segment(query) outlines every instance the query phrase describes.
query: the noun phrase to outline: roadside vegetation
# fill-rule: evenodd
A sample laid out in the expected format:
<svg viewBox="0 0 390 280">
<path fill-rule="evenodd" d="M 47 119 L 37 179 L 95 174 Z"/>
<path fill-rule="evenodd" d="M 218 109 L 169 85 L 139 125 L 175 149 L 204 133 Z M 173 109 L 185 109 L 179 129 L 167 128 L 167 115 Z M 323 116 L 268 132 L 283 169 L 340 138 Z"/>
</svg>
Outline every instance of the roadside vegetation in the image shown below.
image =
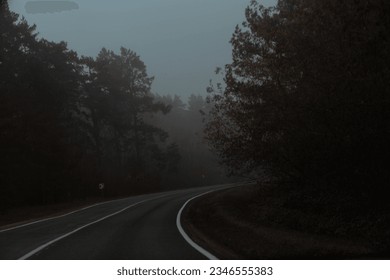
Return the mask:
<svg viewBox="0 0 390 280">
<path fill-rule="evenodd" d="M 363 197 L 351 197 L 341 192 L 330 195 L 314 193 L 312 189 L 303 191 L 300 186 L 296 186 L 274 182 L 267 182 L 213 193 L 196 200 L 188 205 L 184 214 L 183 222 L 185 229 L 195 241 L 221 259 L 388 259 L 390 247 L 389 229 L 390 215 L 388 209 L 377 210 Z"/>
<path fill-rule="evenodd" d="M 390 230 L 389 182 L 390 134 L 390 38 L 389 3 L 381 0 L 359 1 L 279 0 L 276 6 L 267 8 L 254 0 L 246 10 L 246 21 L 235 29 L 232 39 L 232 63 L 216 71 L 223 74 L 226 87 L 210 84 L 211 100 L 214 104 L 206 130 L 207 138 L 231 172 L 250 176 L 259 182 L 256 188 L 232 190 L 211 195 L 195 203 L 188 213 L 188 229 L 206 240 L 213 240 L 223 248 L 232 251 L 224 257 L 261 258 L 388 258 L 390 254 L 389 234 Z"/>
</svg>

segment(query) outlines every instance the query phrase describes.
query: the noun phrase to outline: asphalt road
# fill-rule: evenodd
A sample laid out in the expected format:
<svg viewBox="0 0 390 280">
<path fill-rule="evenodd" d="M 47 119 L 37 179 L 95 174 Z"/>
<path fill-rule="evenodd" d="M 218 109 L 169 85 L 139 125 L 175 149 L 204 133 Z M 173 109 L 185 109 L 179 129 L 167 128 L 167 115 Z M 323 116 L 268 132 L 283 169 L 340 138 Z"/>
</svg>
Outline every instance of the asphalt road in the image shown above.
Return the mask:
<svg viewBox="0 0 390 280">
<path fill-rule="evenodd" d="M 75 260 L 90 259 L 94 260 L 127 259 L 156 259 L 160 260 L 167 259 L 207 259 L 204 255 L 200 253 L 184 239 L 177 226 L 177 217 L 180 210 L 186 201 L 202 193 L 226 187 L 227 186 L 212 186 L 207 187 L 138 196 L 107 202 L 56 218 L 39 221 L 16 228 L 0 231 L 0 259 L 41 259 L 45 260 L 68 259 Z"/>
</svg>

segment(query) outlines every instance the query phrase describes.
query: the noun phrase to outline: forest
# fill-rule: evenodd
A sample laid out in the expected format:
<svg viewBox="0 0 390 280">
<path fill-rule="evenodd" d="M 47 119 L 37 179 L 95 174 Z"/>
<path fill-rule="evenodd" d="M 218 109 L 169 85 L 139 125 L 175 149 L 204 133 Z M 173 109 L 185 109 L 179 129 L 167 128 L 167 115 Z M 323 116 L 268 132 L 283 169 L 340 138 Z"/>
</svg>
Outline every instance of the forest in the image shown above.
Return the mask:
<svg viewBox="0 0 390 280">
<path fill-rule="evenodd" d="M 258 183 L 252 188 L 231 189 L 222 194 L 216 193 L 196 202 L 190 211 L 191 223 L 209 234 L 209 238 L 231 250 L 233 259 L 389 259 L 390 245 L 389 169 L 387 164 L 390 158 L 390 2 L 381 0 L 328 0 L 279 0 L 275 7 L 265 7 L 258 1 L 253 0 L 245 12 L 246 21 L 236 27 L 232 37 L 232 62 L 217 70 L 225 80 L 225 85 L 211 84 L 208 90 L 213 104 L 206 128 L 206 137 L 224 163 L 232 172 L 254 177 Z M 340 239 L 340 243 L 328 243 Z M 214 224 L 221 225 L 215 230 Z"/>
<path fill-rule="evenodd" d="M 245 12 L 246 21 L 237 27 L 232 36 L 232 63 L 216 70 L 223 78 L 225 84 L 209 85 L 207 98 L 194 94 L 185 102 L 178 96 L 162 96 L 151 92 L 153 77 L 149 76 L 145 65 L 138 54 L 124 47 L 118 52 L 103 48 L 96 57 L 84 57 L 69 49 L 66 42 L 54 43 L 38 37 L 35 28 L 9 10 L 5 0 L 1 6 L 0 31 L 0 150 L 0 206 L 2 210 L 21 205 L 44 204 L 101 195 L 112 197 L 230 181 L 218 161 L 228 168 L 230 174 L 262 180 L 272 180 L 293 185 L 306 194 L 314 195 L 330 193 L 332 197 L 347 197 L 354 201 L 369 200 L 369 207 L 386 207 L 389 193 L 388 186 L 390 173 L 386 164 L 390 157 L 389 64 L 390 4 L 383 0 L 361 1 L 280 0 L 275 7 L 265 7 L 253 0 Z M 97 187 L 104 182 L 104 192 Z"/>
<path fill-rule="evenodd" d="M 25 20 L 9 10 L 6 1 L 2 1 L 0 23 L 0 144 L 1 148 L 0 167 L 0 212 L 14 207 L 43 205 L 103 196 L 109 198 L 181 188 L 186 188 L 229 181 L 204 139 L 203 127 L 209 106 L 203 96 L 192 94 L 185 102 L 177 95 L 160 96 L 151 92 L 153 77 L 149 76 L 145 65 L 140 56 L 131 50 L 122 47 L 118 53 L 103 47 L 97 57 L 84 57 L 69 49 L 66 42 L 54 43 L 39 37 L 35 26 L 29 25 Z M 103 183 L 105 188 L 99 188 Z"/>
<path fill-rule="evenodd" d="M 252 1 L 246 12 L 246 21 L 236 29 L 231 40 L 233 48 L 233 62 L 220 71 L 225 78 L 226 87 L 222 89 L 212 85 L 209 89 L 214 106 L 206 130 L 208 138 L 226 164 L 233 170 L 259 177 L 264 176 L 295 185 L 309 193 L 332 193 L 332 196 L 358 197 L 369 202 L 371 206 L 388 205 L 390 173 L 386 164 L 390 157 L 390 86 L 389 82 L 390 40 L 389 3 L 381 0 L 357 1 L 282 0 L 274 7 L 264 7 L 257 1 Z"/>
</svg>

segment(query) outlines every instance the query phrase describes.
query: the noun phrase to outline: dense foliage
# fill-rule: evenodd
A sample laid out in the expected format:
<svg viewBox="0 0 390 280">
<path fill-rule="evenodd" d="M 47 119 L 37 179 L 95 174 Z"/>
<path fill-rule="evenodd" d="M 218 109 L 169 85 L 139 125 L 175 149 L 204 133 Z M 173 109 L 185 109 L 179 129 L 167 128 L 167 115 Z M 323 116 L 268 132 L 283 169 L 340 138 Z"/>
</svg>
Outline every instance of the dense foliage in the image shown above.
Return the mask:
<svg viewBox="0 0 390 280">
<path fill-rule="evenodd" d="M 195 171 L 186 176 L 190 170 L 182 167 L 182 158 L 189 158 L 207 170 L 206 158 L 201 159 L 195 150 L 205 150 L 206 144 L 190 149 L 183 149 L 184 143 L 172 142 L 188 127 L 202 125 L 201 118 L 187 118 L 191 111 L 185 109 L 185 105 L 177 96 L 174 102 L 167 97 L 154 96 L 151 92 L 153 78 L 147 74 L 146 66 L 135 52 L 122 47 L 119 54 L 103 48 L 96 58 L 79 56 L 76 52 L 69 50 L 65 42 L 55 43 L 38 37 L 35 26 L 31 26 L 16 14 L 9 11 L 6 1 L 1 1 L 0 24 L 0 211 L 19 206 L 54 203 L 95 196 L 120 196 L 155 191 L 184 185 L 189 180 L 194 179 L 188 186 L 200 185 L 212 181 L 204 179 L 202 171 Z M 177 112 L 175 106 L 181 102 L 181 116 L 167 117 L 168 111 Z M 195 98 L 192 106 L 198 106 L 200 98 Z M 99 183 L 104 183 L 104 190 L 98 189 Z M 181 180 L 175 180 L 179 173 Z M 197 122 L 190 125 L 187 121 Z M 184 133 L 187 138 L 191 133 Z M 199 135 L 193 139 L 201 139 Z"/>
<path fill-rule="evenodd" d="M 276 7 L 266 8 L 253 0 L 246 11 L 246 22 L 235 31 L 231 41 L 233 48 L 233 62 L 225 67 L 226 88 L 221 92 L 215 92 L 211 99 L 216 103 L 207 130 L 208 137 L 221 156 L 224 162 L 235 170 L 260 174 L 264 170 L 277 178 L 292 179 L 311 185 L 321 185 L 354 188 L 360 187 L 365 190 L 385 191 L 390 178 L 386 163 L 390 156 L 389 144 L 390 136 L 390 71 L 390 37 L 389 2 L 381 0 L 362 1 L 358 0 L 337 1 L 303 0 L 279 0 Z"/>
</svg>

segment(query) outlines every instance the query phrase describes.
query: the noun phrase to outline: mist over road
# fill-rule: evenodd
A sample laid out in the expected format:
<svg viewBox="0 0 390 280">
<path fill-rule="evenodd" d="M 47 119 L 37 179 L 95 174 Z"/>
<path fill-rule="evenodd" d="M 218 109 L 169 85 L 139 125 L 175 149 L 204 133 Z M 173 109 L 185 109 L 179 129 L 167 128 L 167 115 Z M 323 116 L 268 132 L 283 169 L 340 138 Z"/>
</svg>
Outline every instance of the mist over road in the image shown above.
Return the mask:
<svg viewBox="0 0 390 280">
<path fill-rule="evenodd" d="M 193 197 L 206 192 L 228 187 L 219 185 L 206 187 L 137 196 L 103 203 L 68 214 L 62 216 L 36 222 L 11 229 L 0 231 L 0 259 L 42 259 L 46 260 L 59 259 L 164 259 L 205 259 L 205 257 L 192 247 L 183 237 L 177 227 L 176 221 L 178 213 L 185 202 Z"/>
</svg>

